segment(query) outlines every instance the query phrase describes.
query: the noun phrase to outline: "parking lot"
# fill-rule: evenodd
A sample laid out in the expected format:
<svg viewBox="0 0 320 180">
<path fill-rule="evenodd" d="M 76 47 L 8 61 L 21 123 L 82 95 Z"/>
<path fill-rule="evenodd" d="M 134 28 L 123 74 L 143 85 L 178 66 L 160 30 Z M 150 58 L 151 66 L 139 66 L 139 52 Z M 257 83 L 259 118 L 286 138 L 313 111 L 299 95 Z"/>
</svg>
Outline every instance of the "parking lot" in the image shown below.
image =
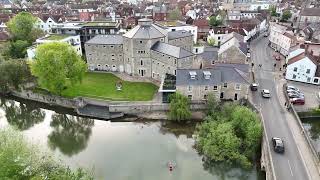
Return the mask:
<svg viewBox="0 0 320 180">
<path fill-rule="evenodd" d="M 305 99 L 305 104 L 303 105 L 295 105 L 295 107 L 296 111 L 301 112 L 307 111 L 313 108 L 319 107 L 319 104 L 320 100 L 318 97 L 318 93 L 320 92 L 320 88 L 319 86 L 303 83 L 298 82 L 288 81 L 288 85 L 290 85 L 296 87 L 300 90 L 300 92 L 304 93 Z"/>
</svg>

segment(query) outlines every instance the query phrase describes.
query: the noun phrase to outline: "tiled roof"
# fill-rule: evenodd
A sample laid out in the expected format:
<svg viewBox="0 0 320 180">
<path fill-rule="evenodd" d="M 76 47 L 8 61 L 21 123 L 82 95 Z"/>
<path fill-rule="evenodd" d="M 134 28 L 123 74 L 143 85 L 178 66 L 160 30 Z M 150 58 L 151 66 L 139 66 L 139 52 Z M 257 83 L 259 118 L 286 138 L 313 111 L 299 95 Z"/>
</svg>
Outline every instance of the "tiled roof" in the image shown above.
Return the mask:
<svg viewBox="0 0 320 180">
<path fill-rule="evenodd" d="M 116 44 L 123 44 L 123 37 L 120 35 L 98 35 L 86 42 L 86 44 L 106 44 L 104 45 L 111 44 L 109 45 Z"/>
<path fill-rule="evenodd" d="M 155 51 L 168 55 L 172 56 L 176 58 L 181 58 L 188 57 L 193 55 L 194 54 L 180 47 L 175 46 L 165 43 L 161 43 L 163 42 L 157 41 L 151 48 L 151 50 Z"/>
<path fill-rule="evenodd" d="M 180 30 L 178 31 L 174 31 L 168 32 L 168 38 L 169 40 L 174 39 L 185 37 L 193 36 L 191 35 L 193 34 L 189 32 L 184 30 Z"/>
<path fill-rule="evenodd" d="M 320 16 L 320 8 L 305 8 L 301 11 L 301 15 L 304 16 Z"/>
<path fill-rule="evenodd" d="M 160 27 L 153 24 L 149 26 L 144 26 L 138 25 L 136 26 L 128 32 L 124 34 L 124 37 L 132 38 L 137 39 L 152 39 L 166 37 L 164 36 L 168 33 L 165 30 L 160 28 Z"/>
<path fill-rule="evenodd" d="M 248 78 L 249 74 L 248 73 L 243 71 L 243 70 L 247 71 L 249 69 L 249 65 L 243 64 L 231 64 L 233 65 L 225 64 L 218 64 L 213 67 L 214 68 L 206 69 L 195 69 L 197 70 L 179 69 L 177 71 L 177 75 L 176 84 L 177 86 L 182 85 L 180 86 L 189 85 L 218 85 L 224 83 L 232 83 L 249 84 Z M 195 71 L 197 74 L 196 79 L 190 79 L 189 72 L 191 71 Z M 205 79 L 203 73 L 204 71 L 208 71 L 212 74 L 211 75 L 210 79 Z"/>
</svg>

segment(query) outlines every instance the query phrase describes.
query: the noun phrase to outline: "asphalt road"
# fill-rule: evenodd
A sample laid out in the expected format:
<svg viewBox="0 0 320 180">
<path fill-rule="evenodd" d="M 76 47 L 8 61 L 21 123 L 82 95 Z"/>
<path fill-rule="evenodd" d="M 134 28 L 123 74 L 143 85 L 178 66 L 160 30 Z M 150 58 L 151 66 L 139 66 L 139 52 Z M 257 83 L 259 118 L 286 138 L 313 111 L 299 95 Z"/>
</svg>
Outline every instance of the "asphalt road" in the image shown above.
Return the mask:
<svg viewBox="0 0 320 180">
<path fill-rule="evenodd" d="M 258 107 L 261 108 L 262 115 L 265 122 L 266 129 L 270 147 L 272 158 L 275 174 L 277 180 L 305 180 L 309 179 L 307 171 L 298 148 L 293 138 L 293 135 L 289 127 L 285 114 L 288 113 L 283 104 L 279 100 L 279 96 L 283 96 L 282 91 L 282 87 L 279 87 L 275 76 L 280 76 L 274 72 L 274 67 L 275 59 L 272 57 L 273 53 L 272 49 L 268 47 L 268 39 L 264 37 L 261 37 L 251 42 L 251 57 L 255 65 L 255 74 L 256 80 L 259 84 L 259 90 L 252 94 L 253 103 Z M 280 137 L 284 139 L 285 149 L 285 153 L 283 154 L 274 153 L 271 141 L 271 137 Z M 271 98 L 269 99 L 262 98 L 260 91 L 263 89 L 269 89 L 271 93 Z M 262 64 L 262 68 L 258 68 L 258 64 Z"/>
</svg>

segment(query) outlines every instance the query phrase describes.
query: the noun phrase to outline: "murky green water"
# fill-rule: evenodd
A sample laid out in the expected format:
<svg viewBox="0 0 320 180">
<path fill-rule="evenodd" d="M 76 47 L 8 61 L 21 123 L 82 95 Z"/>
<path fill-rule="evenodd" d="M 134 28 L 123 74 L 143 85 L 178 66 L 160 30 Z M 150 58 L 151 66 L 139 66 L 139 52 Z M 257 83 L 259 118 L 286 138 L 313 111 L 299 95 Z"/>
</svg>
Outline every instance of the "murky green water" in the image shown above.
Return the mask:
<svg viewBox="0 0 320 180">
<path fill-rule="evenodd" d="M 228 169 L 220 165 L 214 164 L 209 165 L 202 162 L 202 158 L 193 147 L 194 143 L 192 136 L 194 130 L 195 124 L 182 125 L 165 123 L 160 121 L 156 122 L 115 122 L 96 120 L 69 115 L 62 111 L 58 113 L 51 110 L 40 108 L 38 103 L 20 103 L 10 100 L 6 100 L 2 99 L 0 103 L 0 127 L 14 126 L 21 131 L 33 143 L 35 143 L 49 151 L 53 152 L 54 156 L 72 167 L 79 167 L 92 168 L 97 179 L 120 180 L 207 180 L 223 179 L 226 180 L 237 179 L 250 180 L 265 179 L 254 167 L 251 171 L 245 171 L 238 168 Z M 173 162 L 176 166 L 171 173 L 168 169 L 168 162 Z"/>
<path fill-rule="evenodd" d="M 312 143 L 318 153 L 320 153 L 320 118 L 305 118 L 301 120 L 305 129 L 308 133 Z"/>
</svg>

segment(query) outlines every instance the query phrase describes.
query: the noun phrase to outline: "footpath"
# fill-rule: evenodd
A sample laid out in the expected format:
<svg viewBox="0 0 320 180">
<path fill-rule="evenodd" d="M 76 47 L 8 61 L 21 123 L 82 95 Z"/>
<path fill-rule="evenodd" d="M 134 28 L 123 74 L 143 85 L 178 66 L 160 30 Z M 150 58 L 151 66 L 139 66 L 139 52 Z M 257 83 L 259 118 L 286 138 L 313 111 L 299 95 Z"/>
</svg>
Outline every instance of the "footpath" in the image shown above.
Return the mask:
<svg viewBox="0 0 320 180">
<path fill-rule="evenodd" d="M 309 175 L 309 179 L 314 180 L 320 180 L 320 166 L 318 159 L 316 158 L 312 148 L 308 142 L 307 138 L 305 137 L 306 133 L 302 128 L 301 125 L 300 120 L 296 118 L 293 112 L 291 111 L 287 111 L 284 106 L 282 107 L 284 110 L 287 122 L 295 140 L 301 157 L 307 170 Z M 285 104 L 286 100 L 286 98 L 283 91 L 283 86 L 286 82 L 286 80 L 279 74 L 281 73 L 275 73 L 275 81 L 277 85 L 277 92 L 280 103 L 281 104 Z"/>
</svg>

